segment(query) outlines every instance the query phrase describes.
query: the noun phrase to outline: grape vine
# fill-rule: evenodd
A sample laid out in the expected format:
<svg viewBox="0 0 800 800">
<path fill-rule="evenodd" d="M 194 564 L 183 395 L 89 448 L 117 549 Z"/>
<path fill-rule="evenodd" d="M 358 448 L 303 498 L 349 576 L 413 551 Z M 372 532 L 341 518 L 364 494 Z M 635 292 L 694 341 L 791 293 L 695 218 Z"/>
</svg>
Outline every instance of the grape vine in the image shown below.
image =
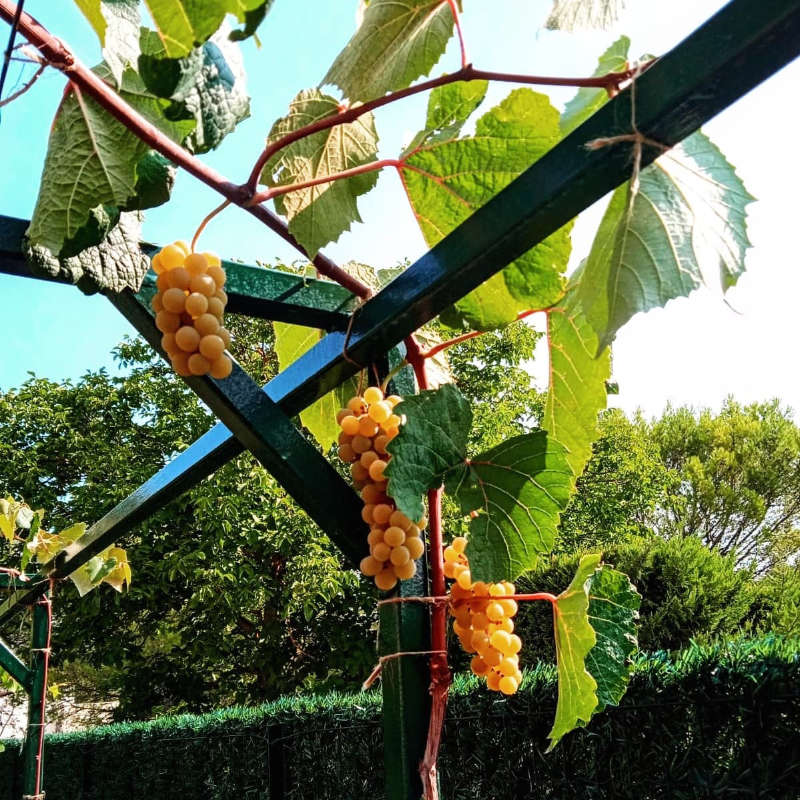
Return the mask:
<svg viewBox="0 0 800 800">
<path fill-rule="evenodd" d="M 515 596 L 513 581 L 551 552 L 562 514 L 591 453 L 611 371 L 610 349 L 617 332 L 634 315 L 688 294 L 714 275 L 726 292 L 745 271 L 749 193 L 718 147 L 699 131 L 656 160 L 613 193 L 588 255 L 568 277 L 572 224 L 566 225 L 454 303 L 438 320 L 453 338 L 437 342 L 424 328 L 404 341 L 420 392 L 402 399 L 373 386 L 345 401 L 342 387 L 326 399 L 332 413 L 301 414 L 301 420 L 326 450 L 338 438 L 338 452 L 364 502 L 363 521 L 370 526 L 361 572 L 385 592 L 415 575 L 427 545 L 432 608 L 431 683 L 434 704 L 421 772 L 427 799 L 436 797 L 435 765 L 447 691 L 446 618 L 449 608 L 455 634 L 491 690 L 513 695 L 523 678 L 513 620 L 519 601 L 542 600 L 552 603 L 560 690 L 550 745 L 606 707 L 619 702 L 628 680 L 639 598 L 629 581 L 595 555 L 585 555 L 572 582 L 560 595 Z M 510 74 L 477 69 L 468 61 L 459 0 L 374 0 L 362 4 L 359 27 L 316 87 L 302 89 L 265 135 L 266 143 L 242 185 L 230 181 L 196 158 L 215 147 L 249 113 L 236 41 L 256 33 L 272 0 L 210 0 L 203 4 L 148 0 L 155 31 L 139 29 L 138 4 L 79 3 L 101 40 L 105 61 L 90 71 L 58 40 L 24 13 L 19 28 L 45 63 L 64 71 L 70 83 L 56 115 L 28 244 L 35 264 L 74 275 L 74 258 L 119 248 L 113 232 L 139 228 L 141 211 L 168 201 L 176 165 L 215 189 L 226 200 L 202 224 L 231 202 L 253 215 L 308 257 L 318 272 L 367 300 L 387 282 L 381 274 L 337 266 L 320 251 L 360 220 L 359 205 L 385 167 L 396 171 L 426 243 L 433 247 L 550 150 L 624 88 L 636 92 L 636 81 L 654 58 L 629 59 L 630 41 L 622 36 L 600 56 L 596 74 L 584 79 Z M 543 315 L 547 332 L 549 383 L 544 415 L 536 427 L 480 453 L 469 452 L 471 405 L 446 376 L 432 388 L 431 365 L 447 348 L 536 314 Z M 177 242 L 162 249 L 152 262 L 160 290 L 152 302 L 163 345 L 177 373 L 225 378 L 232 370 L 222 318 L 226 297 L 220 260 Z M 376 111 L 423 91 L 428 94 L 427 114 L 407 147 L 394 158 L 379 158 Z M 546 25 L 567 28 L 610 21 L 620 3 L 556 3 Z M 139 286 L 146 263 L 120 274 L 112 260 L 91 279 L 104 292 Z M 448 494 L 468 521 L 468 534 L 443 547 L 441 492 Z M 432 72 L 454 34 L 459 39 L 460 65 L 452 73 L 415 83 Z M 275 325 L 278 354 L 304 352 L 321 332 L 299 343 L 291 326 Z M 531 85 L 577 87 L 576 96 L 560 111 Z M 629 146 L 638 134 L 634 102 L 629 132 L 602 141 L 602 146 Z M 491 81 L 516 87 L 492 108 L 483 107 Z M 38 533 L 37 557 L 65 546 L 64 531 L 52 542 Z M 10 21 L 16 9 L 11 0 L 0 0 L 0 16 Z M 229 11 L 243 27 L 231 32 L 222 23 Z M 69 171 L 69 159 L 83 157 L 85 169 Z"/>
</svg>

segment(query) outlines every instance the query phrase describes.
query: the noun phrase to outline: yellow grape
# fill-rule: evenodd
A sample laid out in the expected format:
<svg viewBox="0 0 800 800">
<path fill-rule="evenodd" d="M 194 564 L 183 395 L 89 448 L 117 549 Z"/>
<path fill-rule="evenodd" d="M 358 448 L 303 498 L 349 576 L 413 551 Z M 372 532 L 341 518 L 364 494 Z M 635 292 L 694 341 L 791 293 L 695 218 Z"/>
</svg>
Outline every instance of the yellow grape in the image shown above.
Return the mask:
<svg viewBox="0 0 800 800">
<path fill-rule="evenodd" d="M 379 542 L 372 546 L 372 555 L 377 559 L 381 561 L 386 561 L 389 559 L 391 552 L 391 548 L 384 542 Z"/>
<path fill-rule="evenodd" d="M 188 354 L 183 352 L 176 352 L 171 358 L 172 367 L 177 374 L 183 377 L 188 377 L 191 373 L 188 366 Z"/>
<path fill-rule="evenodd" d="M 361 454 L 371 449 L 372 443 L 370 439 L 359 434 L 358 434 L 353 437 L 352 446 L 356 453 Z"/>
<path fill-rule="evenodd" d="M 197 292 L 209 298 L 213 297 L 216 287 L 213 279 L 206 275 L 193 275 L 187 287 L 193 293 Z"/>
<path fill-rule="evenodd" d="M 193 375 L 199 376 L 208 374 L 211 367 L 210 361 L 198 353 L 194 353 L 189 356 L 188 363 L 188 368 Z"/>
<path fill-rule="evenodd" d="M 201 337 L 195 328 L 190 326 L 183 326 L 175 333 L 175 341 L 180 349 L 188 353 L 193 353 L 197 350 Z"/>
<path fill-rule="evenodd" d="M 156 254 L 151 260 L 151 267 L 153 271 L 157 276 L 161 274 L 166 270 L 160 258 L 160 254 Z"/>
<path fill-rule="evenodd" d="M 383 542 L 383 530 L 379 528 L 372 528 L 367 538 L 367 541 L 370 546 Z"/>
<path fill-rule="evenodd" d="M 410 551 L 404 545 L 398 545 L 400 546 L 393 547 L 390 554 L 390 560 L 393 565 L 401 565 L 407 563 L 410 559 Z M 384 535 L 384 540 L 388 545 L 388 541 Z"/>
<path fill-rule="evenodd" d="M 219 327 L 216 334 L 222 338 L 226 349 L 230 348 L 231 340 L 231 336 L 229 331 L 223 327 Z"/>
<path fill-rule="evenodd" d="M 208 268 L 207 273 L 214 281 L 218 289 L 221 289 L 224 285 L 226 281 L 226 273 L 219 265 L 213 265 Z"/>
<path fill-rule="evenodd" d="M 213 296 L 218 299 L 222 302 L 223 306 L 227 305 L 228 300 L 228 296 L 226 292 L 222 289 L 217 289 Z"/>
<path fill-rule="evenodd" d="M 159 260 L 166 270 L 172 270 L 181 266 L 184 262 L 186 255 L 182 249 L 173 244 L 165 246 L 158 255 Z"/>
<path fill-rule="evenodd" d="M 216 297 L 211 297 L 207 299 L 207 311 L 220 319 L 222 318 L 225 308 L 222 302 Z"/>
<path fill-rule="evenodd" d="M 344 418 L 351 415 L 353 413 L 349 409 L 344 408 L 337 412 L 336 418 L 337 424 L 341 425 Z"/>
<path fill-rule="evenodd" d="M 213 363 L 221 357 L 225 349 L 223 340 L 217 335 L 211 334 L 201 338 L 199 342 L 199 352 Z"/>
<path fill-rule="evenodd" d="M 377 403 L 383 401 L 383 391 L 378 387 L 372 386 L 367 388 L 364 392 L 363 398 L 366 403 L 371 404 Z"/>
<path fill-rule="evenodd" d="M 471 660 L 470 665 L 472 673 L 478 676 L 484 676 L 488 672 L 490 668 L 480 656 L 476 655 Z"/>
<path fill-rule="evenodd" d="M 367 556 L 360 561 L 360 570 L 365 576 L 372 577 L 378 575 L 383 568 L 383 564 L 375 559 L 373 556 Z"/>
<path fill-rule="evenodd" d="M 203 313 L 194 322 L 194 326 L 200 335 L 201 337 L 206 335 L 217 334 L 220 330 L 219 322 L 216 317 L 207 313 Z"/>
<path fill-rule="evenodd" d="M 370 406 L 368 413 L 370 418 L 376 423 L 383 423 L 391 416 L 392 412 L 391 406 L 385 402 L 377 402 Z"/>
<path fill-rule="evenodd" d="M 374 579 L 377 587 L 382 590 L 387 591 L 392 589 L 396 584 L 398 579 L 397 576 L 392 568 L 388 568 L 381 571 Z"/>
<path fill-rule="evenodd" d="M 359 431 L 359 423 L 357 418 L 348 412 L 348 415 L 343 418 L 340 423 L 342 430 L 347 434 L 353 436 L 357 435 Z"/>
<path fill-rule="evenodd" d="M 406 515 L 397 510 L 392 513 L 389 521 L 391 525 L 398 527 L 405 531 L 409 530 L 412 524 Z"/>
<path fill-rule="evenodd" d="M 504 675 L 512 675 L 516 674 L 518 667 L 518 659 L 515 657 L 505 657 L 500 663 L 497 668 L 500 673 Z"/>
<path fill-rule="evenodd" d="M 515 677 L 508 675 L 506 675 L 498 680 L 498 688 L 504 695 L 513 695 L 517 691 L 519 684 Z"/>
<path fill-rule="evenodd" d="M 462 537 L 455 537 L 450 545 L 457 554 L 464 554 L 467 544 L 466 538 Z M 425 526 L 420 525 L 421 528 Z"/>
<path fill-rule="evenodd" d="M 369 450 L 361 454 L 359 461 L 364 468 L 369 469 L 370 465 L 378 458 L 378 454 L 371 450 Z"/>
<path fill-rule="evenodd" d="M 383 454 L 387 453 L 386 447 L 390 441 L 389 437 L 384 434 L 382 434 L 375 437 L 374 444 L 375 449 L 378 453 Z"/>
<path fill-rule="evenodd" d="M 359 416 L 367 412 L 367 406 L 362 397 L 356 396 L 350 399 L 347 404 L 348 408 L 356 415 Z"/>
<path fill-rule="evenodd" d="M 163 310 L 156 315 L 155 322 L 157 329 L 163 333 L 175 333 L 180 326 L 180 316 L 176 314 Z"/>
<path fill-rule="evenodd" d="M 404 544 L 406 537 L 405 533 L 402 529 L 395 526 L 391 526 L 386 529 L 384 536 L 386 543 L 393 547 L 394 547 Z"/>
<path fill-rule="evenodd" d="M 161 343 L 162 349 L 170 356 L 174 353 L 180 351 L 175 340 L 175 334 L 167 333 L 162 336 Z"/>
<path fill-rule="evenodd" d="M 384 472 L 387 466 L 387 462 L 379 459 L 374 461 L 369 468 L 369 477 L 376 482 L 383 480 Z"/>
<path fill-rule="evenodd" d="M 515 655 L 518 654 L 522 646 L 522 642 L 519 636 L 515 634 L 511 634 L 509 647 L 510 653 Z"/>
<path fill-rule="evenodd" d="M 362 481 L 366 480 L 370 473 L 359 463 L 361 462 L 355 461 L 351 466 L 350 470 L 352 478 L 356 481 Z"/>
<path fill-rule="evenodd" d="M 170 288 L 166 271 L 158 276 L 156 283 L 157 289 L 161 292 L 163 292 Z"/>
<path fill-rule="evenodd" d="M 162 297 L 161 292 L 157 292 L 153 297 L 151 301 L 151 307 L 156 314 L 163 309 Z"/>
<path fill-rule="evenodd" d="M 500 687 L 500 683 L 501 677 L 496 671 L 492 670 L 486 674 L 487 686 L 490 690 L 494 691 L 498 691 Z"/>
<path fill-rule="evenodd" d="M 223 354 L 211 364 L 210 371 L 210 376 L 218 380 L 226 378 L 230 375 L 233 369 L 233 362 L 228 356 Z"/>
<path fill-rule="evenodd" d="M 373 510 L 373 517 L 376 523 L 381 524 L 387 523 L 393 510 L 391 506 L 387 504 L 377 504 Z"/>
<path fill-rule="evenodd" d="M 184 312 L 186 296 L 181 288 L 170 288 L 162 294 L 162 305 L 168 312 L 179 314 Z"/>
<path fill-rule="evenodd" d="M 469 589 L 472 583 L 471 574 L 468 568 L 464 568 L 461 572 L 457 574 L 456 580 L 459 586 L 465 589 Z"/>
<path fill-rule="evenodd" d="M 208 268 L 208 260 L 203 254 L 193 253 L 186 257 L 184 266 L 188 273 L 192 276 L 205 274 Z"/>
<path fill-rule="evenodd" d="M 378 425 L 372 421 L 368 415 L 364 415 L 359 418 L 359 434 L 368 438 L 374 437 L 378 431 Z"/>
<path fill-rule="evenodd" d="M 406 538 L 404 543 L 410 554 L 412 559 L 415 560 L 421 557 L 424 552 L 424 544 L 420 538 Z"/>
<path fill-rule="evenodd" d="M 367 504 L 362 507 L 361 515 L 364 522 L 368 524 L 372 524 L 373 520 L 372 516 L 372 512 L 375 506 L 371 504 Z"/>
<path fill-rule="evenodd" d="M 173 245 L 183 251 L 184 256 L 188 256 L 191 252 L 191 248 L 189 244 L 184 240 L 179 240 L 175 242 L 174 241 Z"/>
<path fill-rule="evenodd" d="M 402 580 L 407 580 L 413 577 L 416 573 L 417 568 L 415 560 L 410 560 L 402 565 L 394 565 L 394 572 L 397 577 Z"/>
<path fill-rule="evenodd" d="M 352 462 L 356 460 L 357 454 L 353 450 L 351 444 L 343 444 L 339 447 L 338 454 L 340 459 L 346 463 Z"/>
<path fill-rule="evenodd" d="M 204 252 L 203 254 L 207 261 L 210 266 L 221 266 L 221 260 L 219 256 L 215 253 L 211 252 Z"/>
<path fill-rule="evenodd" d="M 183 291 L 189 288 L 191 277 L 186 269 L 182 267 L 178 267 L 167 273 L 167 280 L 170 286 L 170 287 L 179 289 Z"/>
<path fill-rule="evenodd" d="M 204 295 L 195 292 L 188 295 L 185 300 L 185 310 L 194 317 L 198 317 L 203 314 L 208 310 L 208 300 Z"/>
</svg>

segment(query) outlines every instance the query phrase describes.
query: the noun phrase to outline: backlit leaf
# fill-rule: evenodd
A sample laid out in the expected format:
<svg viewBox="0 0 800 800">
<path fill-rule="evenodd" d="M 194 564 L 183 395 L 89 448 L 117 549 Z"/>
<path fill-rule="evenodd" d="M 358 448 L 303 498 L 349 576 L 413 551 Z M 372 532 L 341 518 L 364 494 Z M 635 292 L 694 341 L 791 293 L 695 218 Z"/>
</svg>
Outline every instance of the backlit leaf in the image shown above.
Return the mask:
<svg viewBox="0 0 800 800">
<path fill-rule="evenodd" d="M 571 31 L 590 29 L 606 29 L 612 26 L 617 20 L 625 7 L 625 0 L 554 0 L 553 8 L 545 24 L 547 29 Z"/>
<path fill-rule="evenodd" d="M 527 89 L 514 90 L 500 105 L 478 118 L 475 136 L 456 139 L 466 111 L 474 105 L 476 95 L 458 105 L 433 93 L 429 106 L 429 123 L 439 109 L 455 107 L 457 111 L 441 114 L 442 122 L 454 121 L 449 131 L 453 137 L 446 139 L 443 131 L 429 138 L 427 126 L 418 136 L 421 144 L 406 156 L 407 167 L 400 171 L 411 204 L 427 244 L 433 246 L 490 199 L 552 147 L 559 139 L 558 114 L 546 96 Z M 467 326 L 482 330 L 500 327 L 515 320 L 519 311 L 550 306 L 563 294 L 563 273 L 570 254 L 569 226 L 565 226 L 491 278 L 456 304 L 455 310 L 443 315 L 443 321 L 454 327 Z"/>
<path fill-rule="evenodd" d="M 639 191 L 631 198 L 629 185 L 621 186 L 614 192 L 586 262 L 578 294 L 584 313 L 598 335 L 600 349 L 608 344 L 622 325 L 638 312 L 665 305 L 671 299 L 686 295 L 699 286 L 706 276 L 718 278 L 724 291 L 735 284 L 745 267 L 744 259 L 749 243 L 746 228 L 746 207 L 753 199 L 719 149 L 703 134 L 697 132 L 641 172 Z"/>
<path fill-rule="evenodd" d="M 363 18 L 356 32 L 336 59 L 324 78 L 322 83 L 337 85 L 350 101 L 366 101 L 406 87 L 422 75 L 427 75 L 443 54 L 454 29 L 453 15 L 448 4 L 442 0 L 372 0 L 363 12 Z"/>
<path fill-rule="evenodd" d="M 265 165 L 260 182 L 272 187 L 290 185 L 332 175 L 376 160 L 378 138 L 372 113 L 367 113 L 356 120 L 306 137 L 282 149 Z M 378 172 L 369 172 L 363 175 L 318 185 L 275 197 L 276 210 L 288 219 L 290 230 L 312 258 L 324 244 L 335 241 L 356 221 L 361 221 L 356 200 L 375 186 Z M 289 114 L 275 123 L 268 137 L 268 142 L 274 142 L 289 133 L 313 122 L 338 113 L 339 101 L 314 89 L 300 91 L 291 104 Z"/>
</svg>

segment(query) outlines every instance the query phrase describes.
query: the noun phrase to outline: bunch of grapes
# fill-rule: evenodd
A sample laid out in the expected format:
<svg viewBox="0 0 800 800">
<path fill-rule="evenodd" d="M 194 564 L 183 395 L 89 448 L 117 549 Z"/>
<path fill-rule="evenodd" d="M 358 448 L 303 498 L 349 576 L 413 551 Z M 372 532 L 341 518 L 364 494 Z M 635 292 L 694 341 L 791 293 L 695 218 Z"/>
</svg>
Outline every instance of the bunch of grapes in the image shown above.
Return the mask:
<svg viewBox="0 0 800 800">
<path fill-rule="evenodd" d="M 488 583 L 472 581 L 468 560 L 465 552 L 468 540 L 458 536 L 444 551 L 444 576 L 454 580 L 450 590 L 450 614 L 454 617 L 453 628 L 465 652 L 475 654 L 470 663 L 473 674 L 486 678 L 488 689 L 508 695 L 514 694 L 520 685 L 522 674 L 519 668 L 519 653 L 522 643 L 520 639 L 514 632 L 513 618 L 517 611 L 517 602 L 508 597 L 516 592 L 511 582 Z"/>
<path fill-rule="evenodd" d="M 211 253 L 190 253 L 187 245 L 180 241 L 166 246 L 152 258 L 152 267 L 157 276 L 157 292 L 152 301 L 152 307 L 156 314 L 156 325 L 163 335 L 161 343 L 177 373 L 182 376 L 209 374 L 216 379 L 228 378 L 232 370 L 232 361 L 224 352 L 230 344 L 230 334 L 223 326 L 223 315 L 228 296 L 223 289 L 226 277 L 219 258 Z"/>
<path fill-rule="evenodd" d="M 421 532 L 426 523 L 424 519 L 414 522 L 396 508 L 393 500 L 386 494 L 387 482 L 383 475 L 391 457 L 387 452 L 387 445 L 398 433 L 403 420 L 393 409 L 403 399 L 395 395 L 386 397 L 379 387 L 373 386 L 349 400 L 347 407 L 339 411 L 337 419 L 342 431 L 339 437 L 339 456 L 344 462 L 349 463 L 354 486 L 360 493 L 365 505 L 362 511 L 362 519 L 371 526 L 369 537 L 370 555 L 361 560 L 360 569 L 365 576 L 373 577 L 376 585 L 383 590 L 391 590 L 399 580 L 410 579 L 416 572 L 416 560 L 425 552 Z"/>
</svg>

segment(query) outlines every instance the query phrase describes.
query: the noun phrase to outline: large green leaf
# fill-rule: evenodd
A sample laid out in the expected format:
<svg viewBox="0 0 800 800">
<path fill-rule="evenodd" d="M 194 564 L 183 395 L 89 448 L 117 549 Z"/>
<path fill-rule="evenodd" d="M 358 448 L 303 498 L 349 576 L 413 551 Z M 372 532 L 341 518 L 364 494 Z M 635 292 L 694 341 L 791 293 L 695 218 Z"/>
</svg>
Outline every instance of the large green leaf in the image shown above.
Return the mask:
<svg viewBox="0 0 800 800">
<path fill-rule="evenodd" d="M 64 252 L 65 243 L 75 239 L 79 232 L 89 221 L 92 210 L 103 205 L 124 208 L 135 201 L 137 190 L 137 170 L 140 159 L 148 152 L 148 146 L 98 105 L 92 98 L 75 88 L 65 96 L 58 110 L 51 132 L 39 194 L 28 234 L 33 245 L 46 248 L 55 256 L 70 254 L 75 250 Z M 181 142 L 195 125 L 192 121 L 178 120 L 172 121 L 163 116 L 167 102 L 148 93 L 135 72 L 129 69 L 124 72 L 120 95 L 151 122 L 176 141 Z M 111 78 L 108 68 L 102 65 L 95 70 L 104 79 Z"/>
<path fill-rule="evenodd" d="M 464 114 L 451 114 L 454 124 L 439 131 L 439 135 L 426 138 L 429 125 L 418 137 L 422 143 L 405 158 L 407 166 L 401 173 L 413 209 L 427 243 L 432 247 L 552 147 L 559 139 L 559 117 L 546 96 L 527 89 L 518 89 L 478 120 L 475 136 L 457 139 Z M 569 226 L 565 226 L 457 303 L 454 311 L 444 317 L 448 325 L 457 326 L 464 324 L 482 330 L 500 327 L 515 320 L 519 311 L 550 306 L 563 292 L 563 273 L 570 254 Z M 428 120 L 442 102 L 435 92 L 429 105 Z M 474 97 L 460 106 L 466 111 L 474 101 Z M 451 138 L 440 135 L 449 131 Z M 446 122 L 448 113 L 441 116 Z"/>
<path fill-rule="evenodd" d="M 337 441 L 340 430 L 336 418 L 337 413 L 357 391 L 357 380 L 349 379 L 319 399 L 300 413 L 301 422 L 311 433 L 326 452 Z M 312 347 L 318 343 L 325 334 L 317 329 L 274 321 L 275 341 L 275 348 L 281 370 L 285 369 Z"/>
<path fill-rule="evenodd" d="M 587 87 L 582 87 L 566 105 L 561 117 L 561 131 L 565 136 L 582 123 L 603 106 L 609 99 L 607 91 L 603 88 Z M 622 36 L 611 45 L 600 57 L 594 76 L 598 77 L 613 72 L 619 72 L 627 69 L 630 40 L 627 36 Z"/>
<path fill-rule="evenodd" d="M 617 20 L 625 7 L 625 0 L 554 0 L 553 7 L 545 24 L 548 29 L 571 31 L 587 29 L 606 29 L 612 26 Z"/>
<path fill-rule="evenodd" d="M 397 413 L 406 415 L 406 421 L 389 447 L 392 458 L 387 469 L 388 491 L 402 511 L 415 520 L 423 513 L 422 498 L 426 490 L 442 486 L 458 502 L 463 513 L 478 512 L 470 522 L 469 548 L 470 566 L 475 579 L 491 581 L 514 578 L 535 565 L 539 556 L 550 551 L 559 517 L 568 502 L 572 478 L 564 449 L 541 430 L 512 438 L 479 455 L 469 458 L 465 449 L 473 418 L 469 403 L 453 384 L 447 384 L 434 391 L 426 391 L 405 400 L 397 408 Z"/>
<path fill-rule="evenodd" d="M 169 118 L 193 118 L 197 126 L 183 144 L 192 152 L 205 153 L 218 146 L 226 135 L 234 130 L 235 126 L 250 115 L 250 103 L 246 88 L 246 75 L 240 48 L 229 39 L 227 26 L 223 26 L 211 39 L 182 58 L 167 58 L 163 45 L 155 32 L 143 28 L 141 34 L 141 55 L 138 62 L 141 77 L 150 92 L 158 96 L 173 101 L 166 111 Z"/>
<path fill-rule="evenodd" d="M 100 291 L 120 292 L 127 287 L 137 291 L 149 267 L 149 260 L 140 250 L 142 214 L 138 212 L 124 212 L 119 215 L 119 221 L 108 233 L 106 238 L 98 245 L 84 249 L 77 255 L 66 258 L 57 258 L 45 247 L 32 245 L 27 239 L 23 244 L 32 273 L 71 282 L 88 294 Z"/>
<path fill-rule="evenodd" d="M 187 55 L 194 46 L 201 44 L 211 37 L 218 29 L 227 13 L 235 14 L 239 20 L 248 26 L 252 25 L 252 17 L 248 19 L 247 13 L 255 11 L 265 4 L 265 0 L 145 0 L 164 47 L 166 57 L 177 58 Z"/>
<path fill-rule="evenodd" d="M 744 259 L 749 243 L 746 230 L 746 207 L 753 199 L 719 149 L 704 134 L 697 132 L 642 172 L 638 191 L 632 197 L 630 185 L 622 186 L 614 192 L 591 249 L 580 285 L 579 296 L 585 315 L 598 335 L 600 348 L 605 347 L 613 338 L 617 330 L 637 312 L 665 305 L 670 299 L 687 295 L 702 283 L 704 276 L 716 272 L 724 290 L 735 284 L 745 267 Z"/>
<path fill-rule="evenodd" d="M 324 77 L 323 82 L 337 85 L 351 102 L 366 101 L 406 87 L 419 77 L 428 74 L 444 52 L 454 27 L 453 15 L 447 3 L 442 0 L 371 0 L 365 11 L 360 26 Z"/>
<path fill-rule="evenodd" d="M 356 120 L 306 137 L 282 149 L 265 165 L 260 181 L 269 186 L 285 186 L 329 176 L 376 160 L 378 139 L 373 114 L 367 113 Z M 312 258 L 324 244 L 337 240 L 342 233 L 349 229 L 352 222 L 361 220 L 356 199 L 374 187 L 377 180 L 377 171 L 351 178 L 325 183 L 276 197 L 275 204 L 277 211 L 287 217 L 290 230 Z M 275 122 L 267 141 L 273 142 L 299 128 L 338 113 L 339 103 L 334 97 L 321 93 L 317 88 L 300 91 L 291 103 L 288 115 Z"/>
<path fill-rule="evenodd" d="M 588 722 L 597 706 L 597 683 L 585 667 L 586 657 L 595 646 L 597 639 L 588 617 L 589 601 L 587 586 L 600 564 L 600 555 L 584 555 L 581 560 L 575 576 L 567 589 L 558 596 L 553 606 L 558 678 L 558 699 L 554 724 L 549 734 L 551 750 L 567 732 Z"/>
<path fill-rule="evenodd" d="M 641 601 L 641 597 L 626 575 L 604 565 L 591 576 L 588 585 L 588 618 L 596 636 L 596 643 L 586 657 L 585 666 L 597 683 L 598 706 L 594 713 L 602 711 L 607 705 L 617 705 L 628 685 L 632 656 L 637 649 L 636 622 Z"/>
<path fill-rule="evenodd" d="M 554 439 L 564 446 L 575 481 L 581 474 L 591 455 L 593 443 L 598 435 L 598 414 L 605 408 L 607 400 L 606 382 L 611 374 L 611 359 L 609 348 L 598 349 L 597 335 L 583 315 L 575 298 L 581 273 L 575 273 L 566 297 L 547 314 L 547 338 L 549 350 L 549 382 L 543 426 Z"/>
<path fill-rule="evenodd" d="M 140 19 L 138 0 L 74 0 L 96 32 L 101 44 L 103 57 L 115 79 L 118 87 L 121 83 L 124 69 L 129 66 L 135 66 L 139 52 L 138 45 L 138 34 Z"/>
</svg>

